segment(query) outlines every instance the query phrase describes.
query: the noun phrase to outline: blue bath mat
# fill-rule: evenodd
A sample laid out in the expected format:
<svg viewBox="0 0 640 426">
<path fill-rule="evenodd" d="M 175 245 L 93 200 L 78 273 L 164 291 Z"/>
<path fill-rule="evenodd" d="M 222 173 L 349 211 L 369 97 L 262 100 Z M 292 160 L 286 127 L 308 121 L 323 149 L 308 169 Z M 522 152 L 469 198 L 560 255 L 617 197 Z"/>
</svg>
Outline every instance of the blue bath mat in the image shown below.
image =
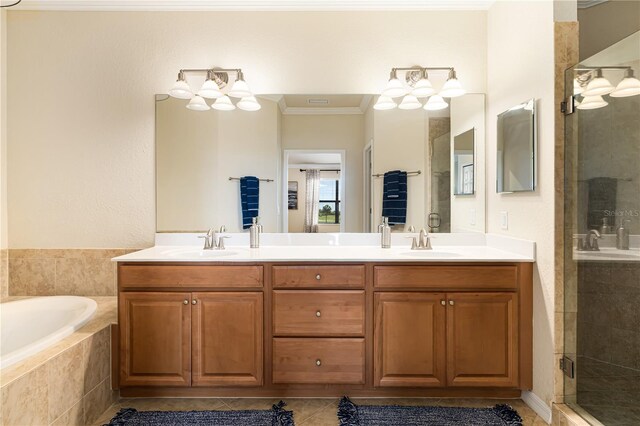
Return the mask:
<svg viewBox="0 0 640 426">
<path fill-rule="evenodd" d="M 283 409 L 286 403 L 282 402 L 273 406 L 271 410 L 248 410 L 226 411 L 141 411 L 131 408 L 127 408 L 120 410 L 107 426 L 225 426 L 244 425 L 251 426 L 294 426 L 293 413 Z"/>
<path fill-rule="evenodd" d="M 391 426 L 395 425 L 410 426 L 424 426 L 428 425 L 447 426 L 522 426 L 522 420 L 517 411 L 507 405 L 500 405 L 490 408 L 445 407 L 435 406 L 389 406 L 367 405 L 357 406 L 346 397 L 343 397 L 339 404 L 338 415 L 341 426 Z"/>
</svg>

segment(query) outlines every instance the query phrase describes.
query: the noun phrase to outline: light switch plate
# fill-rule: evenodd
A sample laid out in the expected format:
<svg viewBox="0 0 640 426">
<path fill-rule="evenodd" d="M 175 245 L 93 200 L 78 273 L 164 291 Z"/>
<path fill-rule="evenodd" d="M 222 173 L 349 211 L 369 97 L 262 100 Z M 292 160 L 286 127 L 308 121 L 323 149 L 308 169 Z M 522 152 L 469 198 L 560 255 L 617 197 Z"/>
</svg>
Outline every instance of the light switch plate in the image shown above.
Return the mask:
<svg viewBox="0 0 640 426">
<path fill-rule="evenodd" d="M 506 230 L 508 230 L 508 212 L 506 211 L 500 211 L 500 223 L 501 229 Z"/>
<path fill-rule="evenodd" d="M 474 209 L 470 209 L 469 212 L 469 223 L 471 226 L 475 226 L 476 224 L 476 210 Z"/>
</svg>

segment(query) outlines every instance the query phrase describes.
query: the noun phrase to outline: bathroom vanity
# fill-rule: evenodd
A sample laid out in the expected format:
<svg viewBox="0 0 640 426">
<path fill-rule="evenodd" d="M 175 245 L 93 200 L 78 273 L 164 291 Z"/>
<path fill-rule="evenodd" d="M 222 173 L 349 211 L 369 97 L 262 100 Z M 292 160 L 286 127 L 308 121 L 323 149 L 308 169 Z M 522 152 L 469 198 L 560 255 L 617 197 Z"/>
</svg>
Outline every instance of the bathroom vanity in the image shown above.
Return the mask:
<svg viewBox="0 0 640 426">
<path fill-rule="evenodd" d="M 118 258 L 119 336 L 113 350 L 121 396 L 340 396 L 520 396 L 520 391 L 532 387 L 532 254 L 520 254 L 486 246 L 443 246 L 417 255 L 406 248 L 381 249 L 376 246 L 273 246 L 254 249 L 231 247 L 224 253 L 205 253 L 198 248 L 158 246 Z"/>
</svg>

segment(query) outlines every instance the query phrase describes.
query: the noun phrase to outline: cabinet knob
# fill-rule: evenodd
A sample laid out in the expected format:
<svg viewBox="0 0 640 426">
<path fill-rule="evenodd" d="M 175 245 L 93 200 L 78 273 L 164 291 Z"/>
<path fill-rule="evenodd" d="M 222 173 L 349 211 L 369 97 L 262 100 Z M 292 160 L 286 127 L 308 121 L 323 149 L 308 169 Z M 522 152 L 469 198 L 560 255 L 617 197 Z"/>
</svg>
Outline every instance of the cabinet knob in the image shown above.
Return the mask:
<svg viewBox="0 0 640 426">
<path fill-rule="evenodd" d="M 184 305 L 188 305 L 189 301 L 188 303 L 188 300 L 185 299 L 183 302 Z"/>
<path fill-rule="evenodd" d="M 316 361 L 316 366 L 321 366 L 321 361 L 322 360 L 318 359 Z"/>
<path fill-rule="evenodd" d="M 453 306 L 454 305 L 454 301 L 453 300 L 449 300 L 449 305 Z"/>
<path fill-rule="evenodd" d="M 321 279 L 321 275 L 319 274 L 318 274 L 315 276 L 316 280 L 320 280 Z"/>
<path fill-rule="evenodd" d="M 445 300 L 441 300 L 440 302 L 442 306 L 446 306 L 446 301 Z"/>
<path fill-rule="evenodd" d="M 197 304 L 197 300 L 193 299 L 195 300 L 192 300 L 192 304 L 195 305 Z"/>
<path fill-rule="evenodd" d="M 316 311 L 316 317 L 319 317 L 317 318 L 321 317 L 321 311 L 317 310 L 319 311 Z"/>
</svg>

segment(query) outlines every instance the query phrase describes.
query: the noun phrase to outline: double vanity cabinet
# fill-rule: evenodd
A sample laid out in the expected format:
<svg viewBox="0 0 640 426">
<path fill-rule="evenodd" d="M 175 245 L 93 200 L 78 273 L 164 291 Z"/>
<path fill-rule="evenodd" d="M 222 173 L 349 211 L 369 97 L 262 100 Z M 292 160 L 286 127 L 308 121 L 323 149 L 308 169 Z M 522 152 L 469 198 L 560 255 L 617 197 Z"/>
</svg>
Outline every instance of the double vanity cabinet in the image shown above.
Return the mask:
<svg viewBox="0 0 640 426">
<path fill-rule="evenodd" d="M 114 348 L 114 366 L 119 372 L 116 384 L 123 396 L 337 396 L 516 396 L 532 386 L 532 262 L 480 262 L 476 263 L 414 262 L 122 262 L 118 263 L 119 329 Z"/>
</svg>

